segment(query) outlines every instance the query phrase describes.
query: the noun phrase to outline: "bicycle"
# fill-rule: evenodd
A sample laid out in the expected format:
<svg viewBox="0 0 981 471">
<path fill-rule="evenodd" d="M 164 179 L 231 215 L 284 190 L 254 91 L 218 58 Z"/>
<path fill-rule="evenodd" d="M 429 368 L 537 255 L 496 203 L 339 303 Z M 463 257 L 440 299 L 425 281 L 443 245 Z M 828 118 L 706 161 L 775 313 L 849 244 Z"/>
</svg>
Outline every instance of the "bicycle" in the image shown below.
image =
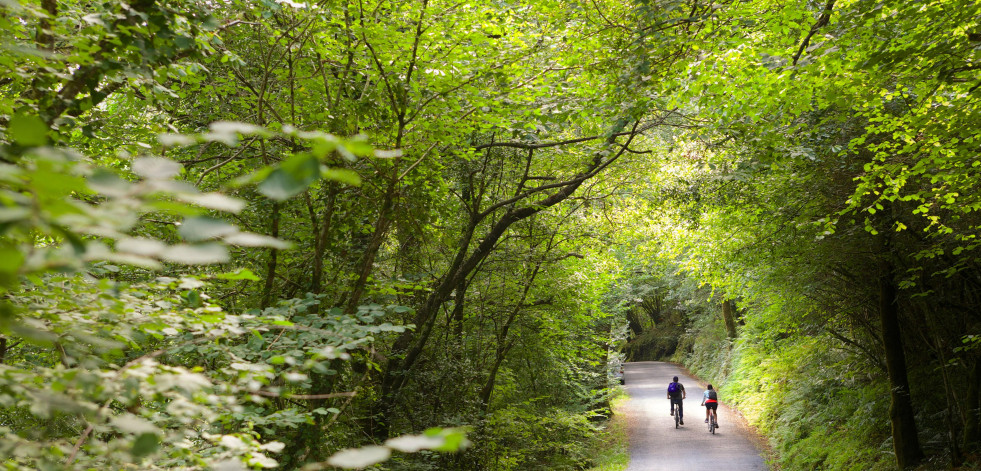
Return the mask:
<svg viewBox="0 0 981 471">
<path fill-rule="evenodd" d="M 717 424 L 716 413 L 715 409 L 709 409 L 709 432 L 715 435 L 715 431 L 717 428 Z"/>
<path fill-rule="evenodd" d="M 678 406 L 681 399 L 679 398 L 677 403 L 673 398 L 671 401 L 672 415 L 674 416 L 675 426 L 676 430 L 680 426 L 681 419 Z"/>
</svg>

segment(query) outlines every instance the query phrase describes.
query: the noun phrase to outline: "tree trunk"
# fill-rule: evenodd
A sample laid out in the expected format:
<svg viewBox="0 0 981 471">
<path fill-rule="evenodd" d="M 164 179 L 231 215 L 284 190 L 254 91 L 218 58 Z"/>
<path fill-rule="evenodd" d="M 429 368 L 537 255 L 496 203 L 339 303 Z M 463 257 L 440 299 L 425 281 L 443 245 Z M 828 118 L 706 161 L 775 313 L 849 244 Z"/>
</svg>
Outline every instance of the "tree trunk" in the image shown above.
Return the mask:
<svg viewBox="0 0 981 471">
<path fill-rule="evenodd" d="M 396 197 L 397 187 L 397 181 L 394 174 L 386 192 L 384 200 L 375 223 L 372 237 L 358 264 L 358 276 L 353 285 L 345 309 L 346 314 L 352 314 L 356 312 L 365 288 L 367 281 L 373 270 L 375 259 L 392 223 L 391 212 Z"/>
<path fill-rule="evenodd" d="M 494 362 L 487 380 L 481 390 L 479 394 L 483 410 L 485 413 L 489 405 L 490 399 L 496 380 L 496 376 L 503 361 L 514 344 L 514 340 L 508 342 L 508 337 L 510 329 L 516 319 L 524 306 L 531 288 L 544 260 L 539 260 L 530 274 L 527 278 L 521 295 L 517 301 L 508 318 L 504 324 L 498 337 L 497 345 Z"/>
<path fill-rule="evenodd" d="M 315 226 L 315 250 L 313 260 L 313 267 L 310 284 L 310 291 L 316 294 L 320 293 L 322 289 L 323 279 L 323 268 L 326 249 L 330 231 L 332 227 L 333 217 L 338 189 L 339 185 L 333 182 L 330 182 L 327 197 L 326 207 L 321 221 L 313 221 L 321 223 L 318 231 Z"/>
<path fill-rule="evenodd" d="M 937 334 L 935 337 L 935 341 L 941 361 L 940 369 L 944 383 L 945 397 L 947 408 L 945 415 L 945 423 L 948 429 L 949 443 L 949 448 L 951 456 L 951 465 L 956 468 L 963 464 L 963 459 L 958 438 L 957 429 L 955 422 L 955 418 L 960 419 L 961 415 L 958 410 L 958 402 L 950 376 L 948 369 L 948 361 L 944 353 L 944 344 Z"/>
<path fill-rule="evenodd" d="M 733 301 L 728 299 L 722 302 L 722 312 L 726 330 L 727 336 L 730 340 L 734 340 L 737 336 L 735 316 L 735 307 Z"/>
<path fill-rule="evenodd" d="M 449 298 L 454 289 L 462 283 L 491 251 L 510 226 L 519 221 L 529 217 L 567 198 L 580 184 L 575 184 L 546 199 L 551 204 L 542 204 L 508 211 L 494 224 L 473 253 L 469 253 L 469 244 L 477 223 L 472 221 L 466 232 L 453 264 L 447 273 L 430 294 L 425 303 L 416 313 L 414 323 L 418 329 L 431 323 L 439 309 Z M 394 410 L 397 396 L 407 379 L 408 372 L 424 349 L 429 330 L 423 329 L 422 333 L 407 330 L 400 335 L 393 344 L 391 357 L 382 375 L 381 400 L 375 431 L 378 438 L 387 438 L 389 431 L 389 418 Z"/>
<path fill-rule="evenodd" d="M 271 302 L 275 276 L 277 265 L 278 249 L 269 248 L 269 258 L 267 262 L 267 266 L 266 275 L 261 302 L 261 308 L 265 308 L 269 306 Z M 279 236 L 280 210 L 280 204 L 277 202 L 273 204 L 272 215 L 270 225 L 270 236 L 276 238 Z"/>
<path fill-rule="evenodd" d="M 898 467 L 904 469 L 917 464 L 924 456 L 919 443 L 908 379 L 906 361 L 899 317 L 898 292 L 893 277 L 893 265 L 888 262 L 883 262 L 879 281 L 881 334 L 885 351 L 885 357 L 891 392 L 890 416 L 894 446 Z"/>
<path fill-rule="evenodd" d="M 50 52 L 54 52 L 55 48 L 55 41 L 53 36 L 49 34 L 51 25 L 48 17 L 41 17 L 37 32 L 36 40 L 40 49 Z M 51 19 L 57 18 L 58 12 L 58 5 L 56 0 L 41 0 L 41 8 L 48 14 Z"/>
<path fill-rule="evenodd" d="M 981 445 L 981 398 L 979 394 L 981 387 L 981 359 L 975 358 L 973 364 L 968 373 L 968 386 L 965 397 L 965 405 L 966 409 L 965 413 L 964 436 L 964 448 L 969 450 L 975 446 Z"/>
<path fill-rule="evenodd" d="M 635 123 L 633 129 L 627 133 L 613 135 L 608 138 L 608 143 L 621 147 L 614 156 L 604 160 L 602 155 L 597 154 L 585 171 L 568 180 L 550 185 L 556 191 L 525 207 L 516 207 L 517 203 L 542 193 L 530 192 L 493 205 L 481 212 L 474 208 L 470 223 L 457 247 L 457 253 L 451 266 L 438 282 L 423 305 L 417 310 L 414 323 L 417 327 L 431 324 L 432 319 L 456 287 L 472 273 L 490 253 L 512 225 L 550 208 L 568 199 L 586 181 L 600 172 L 625 153 L 632 139 L 636 136 L 639 123 Z M 396 404 L 397 396 L 407 379 L 409 371 L 424 349 L 429 330 L 424 330 L 421 335 L 411 330 L 405 330 L 393 343 L 391 354 L 382 374 L 380 402 L 373 429 L 377 438 L 387 438 L 390 426 L 389 421 Z M 470 251 L 470 242 L 478 225 L 497 211 L 506 210 L 497 220 L 492 223 L 476 248 Z M 625 144 L 616 143 L 615 138 L 620 135 L 629 136 Z"/>
<path fill-rule="evenodd" d="M 628 321 L 629 338 L 633 338 L 638 337 L 643 334 L 644 330 L 643 325 L 638 314 L 639 308 L 635 306 L 631 306 L 626 312 L 627 321 Z"/>
<path fill-rule="evenodd" d="M 479 397 L 483 412 L 486 413 L 489 406 L 490 398 L 496 382 L 496 376 L 500 367 L 514 343 L 512 341 L 505 345 L 500 345 L 496 351 L 495 360 L 492 366 L 487 379 L 479 394 Z"/>
<path fill-rule="evenodd" d="M 456 289 L 454 301 L 454 306 L 451 317 L 453 322 L 453 331 L 455 339 L 462 347 L 463 341 L 463 329 L 465 309 L 465 301 L 467 285 L 467 281 L 464 279 Z"/>
</svg>

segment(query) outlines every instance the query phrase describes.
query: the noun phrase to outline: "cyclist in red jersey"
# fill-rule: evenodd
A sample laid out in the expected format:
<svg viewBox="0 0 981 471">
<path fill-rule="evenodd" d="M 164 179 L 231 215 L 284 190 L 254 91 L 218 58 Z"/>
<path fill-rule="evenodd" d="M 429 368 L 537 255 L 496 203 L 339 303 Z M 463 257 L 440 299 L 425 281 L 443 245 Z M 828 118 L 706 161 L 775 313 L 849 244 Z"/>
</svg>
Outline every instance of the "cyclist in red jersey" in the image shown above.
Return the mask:
<svg viewBox="0 0 981 471">
<path fill-rule="evenodd" d="M 702 405 L 706 407 L 706 416 L 705 423 L 708 423 L 710 415 L 710 410 L 714 410 L 716 415 L 716 427 L 718 427 L 718 413 L 717 409 L 718 405 L 718 395 L 711 384 L 707 384 L 707 388 L 703 394 L 703 398 Z"/>
</svg>

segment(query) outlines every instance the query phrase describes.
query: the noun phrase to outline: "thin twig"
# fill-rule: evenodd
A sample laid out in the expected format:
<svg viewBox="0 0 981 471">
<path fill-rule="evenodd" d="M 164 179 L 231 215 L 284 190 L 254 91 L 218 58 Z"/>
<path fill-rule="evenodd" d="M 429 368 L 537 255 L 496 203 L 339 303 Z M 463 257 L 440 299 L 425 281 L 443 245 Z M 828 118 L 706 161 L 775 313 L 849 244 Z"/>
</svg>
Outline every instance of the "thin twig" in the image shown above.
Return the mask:
<svg viewBox="0 0 981 471">
<path fill-rule="evenodd" d="M 227 159 L 205 170 L 200 176 L 197 182 L 197 186 L 200 186 L 205 176 L 215 170 L 220 168 L 233 160 L 237 158 L 247 149 L 251 146 L 251 145 L 258 137 L 254 137 L 250 140 L 244 145 L 237 152 Z"/>
<path fill-rule="evenodd" d="M 255 26 L 261 26 L 261 23 L 249 22 L 241 20 L 236 20 L 221 26 L 217 29 L 220 31 L 224 31 L 226 29 L 239 24 L 243 24 Z"/>
<path fill-rule="evenodd" d="M 356 391 L 345 392 L 324 394 L 284 394 L 268 391 L 256 391 L 252 393 L 260 396 L 267 397 L 291 399 L 317 400 L 344 397 L 353 397 L 357 395 Z"/>
<path fill-rule="evenodd" d="M 411 165 L 401 173 L 398 177 L 398 182 L 405 178 L 407 174 L 423 161 L 423 160 L 432 150 L 439 142 L 434 142 L 423 154 L 416 162 Z"/>
</svg>

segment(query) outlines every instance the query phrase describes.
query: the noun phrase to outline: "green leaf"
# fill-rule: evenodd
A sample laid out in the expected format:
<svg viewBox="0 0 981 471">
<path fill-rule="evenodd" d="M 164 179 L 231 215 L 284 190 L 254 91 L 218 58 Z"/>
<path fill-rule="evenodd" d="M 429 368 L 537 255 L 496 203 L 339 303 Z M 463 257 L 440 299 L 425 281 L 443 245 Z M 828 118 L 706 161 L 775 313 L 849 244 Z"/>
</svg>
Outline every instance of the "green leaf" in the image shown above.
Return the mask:
<svg viewBox="0 0 981 471">
<path fill-rule="evenodd" d="M 255 134 L 268 135 L 268 132 L 264 128 L 247 123 L 231 121 L 215 121 L 209 126 L 211 133 L 202 136 L 207 140 L 221 142 L 229 146 L 235 146 L 238 142 L 238 134 L 251 135 Z"/>
<path fill-rule="evenodd" d="M 173 201 L 156 201 L 149 204 L 148 207 L 155 209 L 164 213 L 183 216 L 190 216 L 202 214 L 204 212 L 200 208 L 186 204 Z"/>
<path fill-rule="evenodd" d="M 456 428 L 440 429 L 442 428 L 430 428 L 423 433 L 427 436 L 436 437 L 441 437 L 445 440 L 442 445 L 432 448 L 433 450 L 446 452 L 462 450 L 470 445 L 470 441 L 466 437 L 466 433 L 464 429 Z"/>
<path fill-rule="evenodd" d="M 119 430 L 126 433 L 141 434 L 154 434 L 159 430 L 151 422 L 141 417 L 128 413 L 124 413 L 110 419 L 110 423 Z"/>
<path fill-rule="evenodd" d="M 182 49 L 188 49 L 194 45 L 193 39 L 185 36 L 177 36 L 175 39 L 175 45 Z"/>
<path fill-rule="evenodd" d="M 227 196 L 220 193 L 203 193 L 205 194 L 177 195 L 178 199 L 201 206 L 205 208 L 234 213 L 239 213 L 246 206 L 245 202 L 239 199 Z"/>
<path fill-rule="evenodd" d="M 220 26 L 220 22 L 214 15 L 208 14 L 201 20 L 199 24 L 204 30 L 208 31 L 212 31 L 216 29 Z"/>
<path fill-rule="evenodd" d="M 28 218 L 31 214 L 29 209 L 25 207 L 0 207 L 0 223 L 5 223 L 24 219 Z"/>
<path fill-rule="evenodd" d="M 133 444 L 133 447 L 130 453 L 137 458 L 141 458 L 155 452 L 159 447 L 160 441 L 157 435 L 153 433 L 143 433 L 137 437 Z"/>
<path fill-rule="evenodd" d="M 236 178 L 227 184 L 229 187 L 236 188 L 246 185 L 262 181 L 268 178 L 275 169 L 270 166 L 265 166 L 253 172 Z"/>
<path fill-rule="evenodd" d="M 444 445 L 445 440 L 441 437 L 437 436 L 419 435 L 405 435 L 385 441 L 385 445 L 396 450 L 408 453 L 414 453 L 424 449 L 433 449 Z"/>
<path fill-rule="evenodd" d="M 48 127 L 37 115 L 15 114 L 10 120 L 7 131 L 11 140 L 20 145 L 25 146 L 41 146 L 47 144 L 47 137 Z"/>
<path fill-rule="evenodd" d="M 167 180 L 179 175 L 183 168 L 180 163 L 160 157 L 142 157 L 134 160 L 131 165 L 132 171 L 139 176 L 149 180 Z"/>
<path fill-rule="evenodd" d="M 222 263 L 228 261 L 229 255 L 225 247 L 217 244 L 209 244 L 193 245 L 181 244 L 170 247 L 162 253 L 162 258 L 172 262 L 192 265 L 197 264 L 201 264 Z"/>
<path fill-rule="evenodd" d="M 307 186 L 318 178 L 320 170 L 319 162 L 311 154 L 297 154 L 284 162 L 259 184 L 259 192 L 273 200 L 283 201 L 305 190 Z"/>
<path fill-rule="evenodd" d="M 55 334 L 46 330 L 43 330 L 26 325 L 18 325 L 16 324 L 11 327 L 11 331 L 16 335 L 22 337 L 30 343 L 46 348 L 52 348 L 58 340 L 58 336 Z"/>
<path fill-rule="evenodd" d="M 357 449 L 345 449 L 333 455 L 328 459 L 327 463 L 333 466 L 350 469 L 364 468 L 379 463 L 388 459 L 391 454 L 390 449 L 382 446 L 368 446 Z"/>
<path fill-rule="evenodd" d="M 272 237 L 258 234 L 239 232 L 227 236 L 222 239 L 226 242 L 233 245 L 251 247 L 269 247 L 282 250 L 291 248 L 293 245 L 288 242 Z"/>
<path fill-rule="evenodd" d="M 93 190 L 104 195 L 114 197 L 122 197 L 127 195 L 131 186 L 129 182 L 121 178 L 111 171 L 99 168 L 88 179 L 89 187 Z"/>
<path fill-rule="evenodd" d="M 229 272 L 216 275 L 216 278 L 228 280 L 243 280 L 258 281 L 261 279 L 250 270 L 246 269 L 240 269 L 234 272 Z"/>
<path fill-rule="evenodd" d="M 352 161 L 356 160 L 355 156 L 367 157 L 373 155 L 374 149 L 364 136 L 360 136 L 347 140 L 336 149 Z"/>
<path fill-rule="evenodd" d="M 321 172 L 322 177 L 328 179 L 354 186 L 360 186 L 362 181 L 359 175 L 355 171 L 344 169 L 328 168 Z"/>
<path fill-rule="evenodd" d="M 322 138 L 313 139 L 311 143 L 313 153 L 316 157 L 321 158 L 325 157 L 327 154 L 336 149 L 337 145 L 336 140 L 331 140 L 325 137 L 320 137 Z"/>
<path fill-rule="evenodd" d="M 179 232 L 182 237 L 189 241 L 195 242 L 213 239 L 234 234 L 238 232 L 237 227 L 224 221 L 208 217 L 194 217 L 185 219 L 179 228 Z"/>
<path fill-rule="evenodd" d="M 17 274 L 26 257 L 15 246 L 0 246 L 0 287 L 9 288 L 13 288 L 18 283 Z"/>
<path fill-rule="evenodd" d="M 165 244 L 157 240 L 146 238 L 138 237 L 136 238 L 126 238 L 118 240 L 115 246 L 116 251 L 143 256 L 156 256 L 167 248 Z"/>
</svg>

